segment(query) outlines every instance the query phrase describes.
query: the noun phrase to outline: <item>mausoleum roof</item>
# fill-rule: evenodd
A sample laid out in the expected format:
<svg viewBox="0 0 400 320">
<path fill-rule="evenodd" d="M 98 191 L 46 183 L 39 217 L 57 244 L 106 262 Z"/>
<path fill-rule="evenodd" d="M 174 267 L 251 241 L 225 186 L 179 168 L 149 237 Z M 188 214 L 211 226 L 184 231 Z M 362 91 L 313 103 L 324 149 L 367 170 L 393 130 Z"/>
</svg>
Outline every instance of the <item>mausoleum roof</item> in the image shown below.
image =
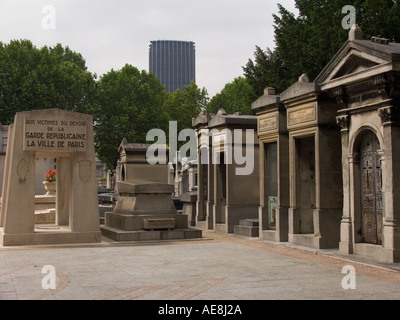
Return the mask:
<svg viewBox="0 0 400 320">
<path fill-rule="evenodd" d="M 119 150 L 120 152 L 122 148 L 123 150 L 124 148 L 125 152 L 146 152 L 147 150 L 151 145 L 149 144 L 131 143 L 127 143 L 125 139 L 124 139 L 120 146 Z"/>
<path fill-rule="evenodd" d="M 209 128 L 213 127 L 222 126 L 236 125 L 243 126 L 257 126 L 257 116 L 245 115 L 238 114 L 230 115 L 223 112 L 220 112 L 212 118 L 209 122 L 208 126 Z"/>
<path fill-rule="evenodd" d="M 257 99 L 252 105 L 252 110 L 257 110 L 261 108 L 264 108 L 270 105 L 274 105 L 280 102 L 280 96 L 278 95 L 264 95 Z"/>
<path fill-rule="evenodd" d="M 320 84 L 323 90 L 347 84 L 354 83 L 363 79 L 367 79 L 391 71 L 400 71 L 400 44 L 392 42 L 388 39 L 377 37 L 373 37 L 369 40 L 361 39 L 361 35 L 353 36 L 350 34 L 349 39 L 336 54 L 315 79 L 315 83 Z"/>
</svg>

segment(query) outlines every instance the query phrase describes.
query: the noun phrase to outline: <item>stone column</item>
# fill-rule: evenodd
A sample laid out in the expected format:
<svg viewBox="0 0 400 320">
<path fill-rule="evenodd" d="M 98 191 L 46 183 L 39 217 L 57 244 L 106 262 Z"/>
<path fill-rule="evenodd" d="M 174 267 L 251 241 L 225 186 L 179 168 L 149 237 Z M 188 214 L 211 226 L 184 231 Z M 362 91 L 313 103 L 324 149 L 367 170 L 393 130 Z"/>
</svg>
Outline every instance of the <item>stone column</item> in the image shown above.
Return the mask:
<svg viewBox="0 0 400 320">
<path fill-rule="evenodd" d="M 297 234 L 300 232 L 300 228 L 299 223 L 300 223 L 299 216 L 296 211 L 296 205 L 297 207 L 296 198 L 296 168 L 295 170 L 296 162 L 296 142 L 294 138 L 290 136 L 289 139 L 289 198 L 290 202 L 289 213 L 289 241 L 291 241 L 291 235 Z"/>
<path fill-rule="evenodd" d="M 384 147 L 382 160 L 383 192 L 384 209 L 383 230 L 383 238 L 384 260 L 388 262 L 400 262 L 400 199 L 398 196 L 400 193 L 400 128 L 398 122 L 398 110 L 393 106 L 382 108 L 378 111 L 384 127 Z"/>
<path fill-rule="evenodd" d="M 350 177 L 352 176 L 350 173 L 350 165 L 348 157 L 349 152 L 348 148 L 349 140 L 349 131 L 350 117 L 347 115 L 343 115 L 338 117 L 337 118 L 337 122 L 341 130 L 342 156 L 342 164 L 343 186 L 343 214 L 341 222 L 340 233 L 340 237 L 339 248 L 340 252 L 351 254 L 353 253 L 353 241 L 352 232 L 353 228 L 351 215 L 350 202 Z"/>
<path fill-rule="evenodd" d="M 5 172 L 6 177 L 4 179 L 7 183 L 3 191 L 4 196 L 2 206 L 2 217 L 4 229 L 4 234 L 8 233 L 14 235 L 30 233 L 34 233 L 34 206 L 35 188 L 34 184 L 35 178 L 35 167 L 36 161 L 35 152 L 27 151 L 23 151 L 21 146 L 24 146 L 23 135 L 23 116 L 17 114 L 14 121 L 14 125 L 11 126 L 10 130 L 6 164 L 7 172 Z M 3 245 L 7 245 L 5 242 Z"/>
</svg>

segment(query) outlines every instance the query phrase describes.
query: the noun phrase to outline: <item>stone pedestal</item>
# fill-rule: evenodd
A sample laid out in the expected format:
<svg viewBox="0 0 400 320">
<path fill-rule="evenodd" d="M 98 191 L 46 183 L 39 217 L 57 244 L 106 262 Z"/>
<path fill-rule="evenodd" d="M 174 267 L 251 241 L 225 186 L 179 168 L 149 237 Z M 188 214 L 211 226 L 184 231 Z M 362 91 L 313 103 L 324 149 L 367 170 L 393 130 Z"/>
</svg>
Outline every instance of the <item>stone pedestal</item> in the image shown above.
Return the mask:
<svg viewBox="0 0 400 320">
<path fill-rule="evenodd" d="M 180 214 L 177 211 L 172 200 L 172 194 L 175 186 L 171 185 L 141 181 L 132 181 L 130 182 L 119 182 L 118 187 L 119 195 L 114 212 L 106 212 L 105 217 L 105 225 L 101 226 L 101 230 L 103 235 L 115 241 L 140 241 L 167 240 L 201 238 L 203 233 L 199 230 L 188 228 L 188 216 Z"/>
<path fill-rule="evenodd" d="M 34 223 L 37 224 L 55 224 L 56 222 L 56 196 L 54 195 L 50 196 L 46 195 L 36 195 L 35 198 L 35 219 Z"/>
<path fill-rule="evenodd" d="M 43 184 L 45 188 L 47 193 L 45 194 L 48 196 L 55 196 L 56 194 L 56 188 L 57 184 L 54 182 L 52 182 L 44 181 Z"/>
</svg>

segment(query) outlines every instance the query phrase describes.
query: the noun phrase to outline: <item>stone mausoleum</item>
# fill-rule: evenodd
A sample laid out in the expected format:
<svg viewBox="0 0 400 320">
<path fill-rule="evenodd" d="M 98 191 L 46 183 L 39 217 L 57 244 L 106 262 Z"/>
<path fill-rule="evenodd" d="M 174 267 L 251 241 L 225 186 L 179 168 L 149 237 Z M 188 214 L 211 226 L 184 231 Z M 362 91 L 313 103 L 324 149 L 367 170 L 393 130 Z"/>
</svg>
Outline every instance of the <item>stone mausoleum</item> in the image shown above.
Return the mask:
<svg viewBox="0 0 400 320">
<path fill-rule="evenodd" d="M 286 111 L 284 104 L 280 100 L 280 95 L 276 95 L 274 88 L 267 88 L 263 96 L 253 103 L 252 108 L 258 115 L 258 126 L 260 165 L 260 194 L 259 223 L 260 231 L 259 235 L 262 239 L 281 242 L 288 242 L 288 215 L 290 203 L 289 190 L 289 141 L 287 128 Z"/>
<path fill-rule="evenodd" d="M 200 113 L 197 118 L 193 120 L 193 126 L 196 131 L 198 139 L 198 181 L 197 214 L 196 225 L 204 229 L 231 233 L 235 233 L 235 226 L 239 226 L 241 222 L 249 224 L 249 228 L 257 229 L 258 237 L 259 177 L 257 123 L 257 117 L 238 114 L 229 115 L 222 108 L 216 115 L 205 112 Z M 248 147 L 252 145 L 252 150 Z"/>
<path fill-rule="evenodd" d="M 260 142 L 260 201 L 259 205 L 260 237 L 266 239 L 318 248 L 338 248 L 343 253 L 374 257 L 385 262 L 400 262 L 400 207 L 398 203 L 400 190 L 400 45 L 383 38 L 374 37 L 367 41 L 358 26 L 354 25 L 350 31 L 348 40 L 311 84 L 304 74 L 298 82 L 279 95 L 270 89 L 252 105 L 258 117 L 258 134 Z"/>
<path fill-rule="evenodd" d="M 341 131 L 343 186 L 344 199 L 341 225 L 340 252 L 373 256 L 387 262 L 400 262 L 400 208 L 399 204 L 400 184 L 400 129 L 399 125 L 400 91 L 400 45 L 383 38 L 374 37 L 370 40 L 364 40 L 362 31 L 356 25 L 351 30 L 349 39 L 316 79 L 323 91 L 329 93 L 336 101 L 338 107 L 337 122 Z"/>
</svg>

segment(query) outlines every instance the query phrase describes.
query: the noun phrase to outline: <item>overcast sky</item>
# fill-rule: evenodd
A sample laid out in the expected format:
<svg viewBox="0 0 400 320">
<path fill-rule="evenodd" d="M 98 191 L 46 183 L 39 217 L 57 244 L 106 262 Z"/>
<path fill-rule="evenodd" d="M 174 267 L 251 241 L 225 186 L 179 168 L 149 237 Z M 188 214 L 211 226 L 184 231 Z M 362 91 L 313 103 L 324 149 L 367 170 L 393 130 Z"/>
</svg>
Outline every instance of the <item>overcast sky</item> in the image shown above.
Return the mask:
<svg viewBox="0 0 400 320">
<path fill-rule="evenodd" d="M 0 42 L 7 43 L 13 39 L 30 39 L 36 47 L 53 46 L 58 43 L 82 54 L 90 71 L 100 76 L 112 69 L 119 70 L 127 63 L 148 72 L 148 57 L 150 40 L 173 40 L 194 41 L 196 45 L 196 70 L 198 86 L 207 88 L 210 98 L 220 91 L 226 83 L 243 74 L 242 68 L 253 55 L 256 44 L 264 49 L 274 47 L 273 14 L 278 12 L 277 2 L 292 12 L 296 12 L 293 0 L 140 0 L 0 0 Z M 55 9 L 54 17 L 48 6 Z"/>
</svg>

